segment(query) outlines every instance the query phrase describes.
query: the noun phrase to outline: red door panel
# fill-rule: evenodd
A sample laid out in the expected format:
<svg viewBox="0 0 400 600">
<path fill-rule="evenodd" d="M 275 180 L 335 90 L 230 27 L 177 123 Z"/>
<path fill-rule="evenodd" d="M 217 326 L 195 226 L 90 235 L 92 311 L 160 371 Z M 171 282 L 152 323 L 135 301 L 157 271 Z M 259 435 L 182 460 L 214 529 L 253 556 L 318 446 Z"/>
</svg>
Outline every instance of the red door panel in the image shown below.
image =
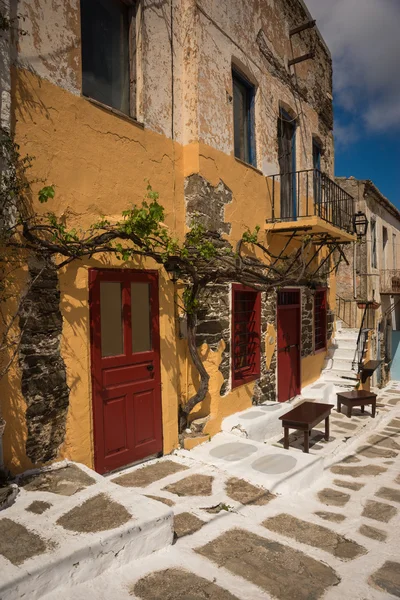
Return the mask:
<svg viewBox="0 0 400 600">
<path fill-rule="evenodd" d="M 278 316 L 277 320 L 278 326 L 278 401 L 285 402 L 300 393 L 300 291 L 295 291 L 287 291 L 278 293 Z"/>
<path fill-rule="evenodd" d="M 90 283 L 91 337 L 95 458 L 95 469 L 101 473 L 113 470 L 162 451 L 161 383 L 159 353 L 159 329 L 158 284 L 157 274 L 153 272 L 140 272 L 129 270 L 103 270 L 91 269 L 89 273 Z"/>
</svg>

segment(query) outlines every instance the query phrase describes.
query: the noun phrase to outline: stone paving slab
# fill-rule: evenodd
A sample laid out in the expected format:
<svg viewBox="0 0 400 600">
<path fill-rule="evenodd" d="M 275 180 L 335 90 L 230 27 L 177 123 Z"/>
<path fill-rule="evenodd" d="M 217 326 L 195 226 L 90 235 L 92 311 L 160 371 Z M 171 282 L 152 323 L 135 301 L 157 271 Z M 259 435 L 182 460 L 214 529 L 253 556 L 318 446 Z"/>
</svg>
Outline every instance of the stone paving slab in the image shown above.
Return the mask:
<svg viewBox="0 0 400 600">
<path fill-rule="evenodd" d="M 383 531 L 379 529 L 363 524 L 359 529 L 359 533 L 362 535 L 371 539 L 377 540 L 382 542 L 386 541 L 387 537 L 387 534 Z"/>
<path fill-rule="evenodd" d="M 115 529 L 123 525 L 132 519 L 132 515 L 127 510 L 124 506 L 113 500 L 107 495 L 102 493 L 91 498 L 85 501 L 82 505 L 75 507 L 57 520 L 57 524 L 68 530 L 80 533 L 93 533 Z"/>
<path fill-rule="evenodd" d="M 211 476 L 199 474 L 191 475 L 180 480 L 173 484 L 168 485 L 162 489 L 179 496 L 210 496 L 212 493 L 212 485 L 214 478 Z"/>
<path fill-rule="evenodd" d="M 204 600 L 208 599 L 217 600 L 237 600 L 237 598 L 225 590 L 208 580 L 189 572 L 178 569 L 170 569 L 151 574 L 140 580 L 131 588 L 136 597 L 145 600 Z"/>
<path fill-rule="evenodd" d="M 376 587 L 396 597 L 400 597 L 400 562 L 386 561 L 383 566 L 370 577 L 370 581 L 374 587 Z"/>
<path fill-rule="evenodd" d="M 381 487 L 375 494 L 375 496 L 379 497 L 392 502 L 400 503 L 400 490 L 395 489 L 386 487 Z"/>
<path fill-rule="evenodd" d="M 174 518 L 174 534 L 176 538 L 180 538 L 194 533 L 200 529 L 204 525 L 204 521 L 203 521 L 191 513 L 187 512 L 182 513 L 178 513 Z"/>
<path fill-rule="evenodd" d="M 353 467 L 338 465 L 336 465 L 331 468 L 332 473 L 342 475 L 346 475 L 354 478 L 363 477 L 375 477 L 385 472 L 387 469 L 383 467 L 376 465 L 369 465 L 357 466 Z"/>
<path fill-rule="evenodd" d="M 345 515 L 340 514 L 327 511 L 316 511 L 314 514 L 318 516 L 324 520 L 327 521 L 339 523 L 345 520 Z"/>
<path fill-rule="evenodd" d="M 125 487 L 146 487 L 152 483 L 173 474 L 186 470 L 188 467 L 185 466 L 177 462 L 170 460 L 165 460 L 147 466 L 141 467 L 130 472 L 119 476 L 113 479 L 112 482 Z"/>
<path fill-rule="evenodd" d="M 0 521 L 0 554 L 14 565 L 20 565 L 29 559 L 44 553 L 49 549 L 50 544 L 44 540 L 39 535 L 20 524 L 7 518 L 2 518 Z"/>
<path fill-rule="evenodd" d="M 229 478 L 226 484 L 226 492 L 228 497 L 244 505 L 252 505 L 263 506 L 267 504 L 276 497 L 267 490 L 253 485 L 242 479 L 233 477 L 234 478 Z"/>
<path fill-rule="evenodd" d="M 344 480 L 334 479 L 333 484 L 339 487 L 347 489 L 354 491 L 358 491 L 364 487 L 365 485 L 364 483 L 360 483 L 349 481 Z"/>
<path fill-rule="evenodd" d="M 280 514 L 265 521 L 261 524 L 270 530 L 288 537 L 294 538 L 301 543 L 316 547 L 337 557 L 343 560 L 352 560 L 368 552 L 364 547 L 325 527 L 307 522 L 287 514 Z"/>
<path fill-rule="evenodd" d="M 45 472 L 38 472 L 31 474 L 21 476 L 18 483 L 27 491 L 47 492 L 67 496 L 71 496 L 95 483 L 95 479 L 74 464 L 70 464 L 65 467 L 56 470 L 52 470 Z"/>
<path fill-rule="evenodd" d="M 350 499 L 351 495 L 331 488 L 325 488 L 318 493 L 318 497 L 321 502 L 326 505 L 333 506 L 339 506 L 341 507 L 347 504 Z"/>
<path fill-rule="evenodd" d="M 280 600 L 307 600 L 320 598 L 330 587 L 338 584 L 340 579 L 331 567 L 308 556 L 304 553 L 277 542 L 240 529 L 234 529 L 218 537 L 204 546 L 197 548 L 197 552 L 233 573 L 253 583 Z"/>
<path fill-rule="evenodd" d="M 368 499 L 362 513 L 362 516 L 375 520 L 387 523 L 397 514 L 397 509 L 390 505 L 380 502 L 376 502 Z"/>
</svg>

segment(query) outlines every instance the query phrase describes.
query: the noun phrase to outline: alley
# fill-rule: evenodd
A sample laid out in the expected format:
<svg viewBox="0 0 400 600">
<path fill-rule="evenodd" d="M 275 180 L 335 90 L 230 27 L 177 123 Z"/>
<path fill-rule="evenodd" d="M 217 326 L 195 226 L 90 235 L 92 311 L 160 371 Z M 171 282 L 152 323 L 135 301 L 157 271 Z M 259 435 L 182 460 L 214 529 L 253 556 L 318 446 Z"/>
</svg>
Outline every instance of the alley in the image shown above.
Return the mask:
<svg viewBox="0 0 400 600">
<path fill-rule="evenodd" d="M 219 600 L 276 598 L 283 600 L 323 598 L 327 600 L 343 599 L 378 600 L 400 597 L 400 560 L 398 548 L 400 529 L 399 507 L 400 503 L 400 391 L 389 389 L 380 392 L 377 425 L 372 420 L 358 438 L 342 437 L 342 450 L 331 460 L 326 455 L 324 477 L 300 493 L 277 496 L 215 467 L 198 462 L 180 453 L 128 471 L 113 479 L 114 483 L 148 496 L 171 507 L 175 514 L 175 545 L 118 569 L 112 568 L 96 579 L 71 589 L 62 588 L 47 596 L 46 600 L 60 598 L 82 600 L 96 599 L 195 600 L 210 598 Z M 347 418 L 340 418 L 333 410 L 333 421 L 349 425 Z M 356 410 L 351 423 L 361 418 L 361 412 Z"/>
</svg>

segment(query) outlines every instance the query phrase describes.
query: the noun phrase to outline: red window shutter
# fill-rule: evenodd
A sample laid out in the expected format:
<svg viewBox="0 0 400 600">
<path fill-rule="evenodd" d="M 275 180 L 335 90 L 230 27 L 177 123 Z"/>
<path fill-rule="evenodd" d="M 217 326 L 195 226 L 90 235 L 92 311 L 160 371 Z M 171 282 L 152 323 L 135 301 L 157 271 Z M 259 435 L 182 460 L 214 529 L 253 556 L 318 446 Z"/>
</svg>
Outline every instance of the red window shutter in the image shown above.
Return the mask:
<svg viewBox="0 0 400 600">
<path fill-rule="evenodd" d="M 314 347 L 315 351 L 321 350 L 326 348 L 327 328 L 327 313 L 326 290 L 324 289 L 315 291 L 314 304 Z"/>
<path fill-rule="evenodd" d="M 234 284 L 232 294 L 232 387 L 236 387 L 245 383 L 259 378 L 260 374 L 260 349 L 261 327 L 261 294 L 247 287 L 236 284 Z"/>
</svg>

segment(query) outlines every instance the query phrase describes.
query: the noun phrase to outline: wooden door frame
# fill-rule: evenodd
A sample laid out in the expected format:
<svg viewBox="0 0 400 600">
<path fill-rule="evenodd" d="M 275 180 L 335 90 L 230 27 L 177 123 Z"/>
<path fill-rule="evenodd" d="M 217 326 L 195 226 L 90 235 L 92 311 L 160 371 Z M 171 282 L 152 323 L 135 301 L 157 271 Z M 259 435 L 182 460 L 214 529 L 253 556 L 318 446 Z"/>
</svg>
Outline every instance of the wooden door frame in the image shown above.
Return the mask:
<svg viewBox="0 0 400 600">
<path fill-rule="evenodd" d="M 298 304 L 299 312 L 299 357 L 298 361 L 299 385 L 299 393 L 301 393 L 302 369 L 301 361 L 302 351 L 302 288 L 283 288 L 278 291 L 287 292 L 297 292 L 299 295 L 299 306 Z M 276 309 L 277 313 L 277 338 L 276 342 L 277 362 L 276 371 L 277 369 L 276 378 L 276 397 L 279 403 L 279 378 L 278 374 L 279 364 L 278 334 L 279 305 L 278 302 L 278 293 L 277 296 L 277 305 Z M 288 305 L 288 307 L 292 307 L 297 305 Z"/>
<path fill-rule="evenodd" d="M 95 471 L 104 473 L 103 464 L 99 464 L 98 450 L 96 444 L 96 439 L 99 439 L 98 433 L 100 426 L 99 412 L 96 407 L 95 394 L 97 393 L 101 394 L 102 387 L 96 379 L 96 367 L 99 367 L 98 360 L 98 353 L 95 352 L 95 344 L 98 343 L 98 347 L 101 348 L 100 319 L 100 297 L 97 298 L 98 307 L 97 314 L 97 318 L 95 318 L 96 313 L 93 309 L 94 304 L 93 299 L 93 295 L 97 281 L 113 281 L 120 282 L 125 279 L 128 281 L 130 275 L 134 274 L 138 276 L 142 275 L 145 283 L 152 279 L 156 286 L 156 294 L 150 296 L 151 314 L 151 326 L 153 349 L 157 363 L 156 373 L 157 377 L 156 382 L 159 386 L 160 392 L 161 424 L 161 442 L 163 446 L 162 396 L 161 375 L 160 340 L 159 313 L 159 275 L 157 270 L 132 269 L 114 268 L 100 268 L 94 267 L 88 269 L 89 297 L 89 318 L 90 340 L 90 360 L 91 400 L 93 431 L 93 459 Z M 130 315 L 130 306 L 127 314 L 122 317 L 127 319 Z M 103 274 L 107 276 L 107 279 L 102 279 Z"/>
</svg>

